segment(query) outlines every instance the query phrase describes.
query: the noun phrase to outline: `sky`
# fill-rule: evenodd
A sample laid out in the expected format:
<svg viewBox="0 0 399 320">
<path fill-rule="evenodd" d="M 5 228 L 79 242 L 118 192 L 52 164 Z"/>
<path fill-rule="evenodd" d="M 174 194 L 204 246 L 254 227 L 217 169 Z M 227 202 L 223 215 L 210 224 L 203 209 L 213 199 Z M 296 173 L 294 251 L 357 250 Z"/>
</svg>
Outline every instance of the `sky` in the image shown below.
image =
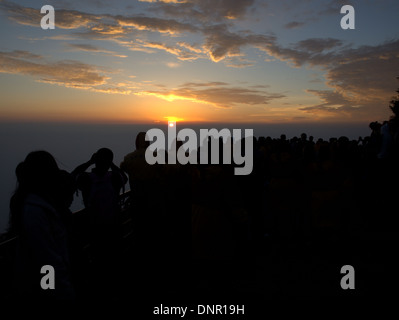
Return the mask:
<svg viewBox="0 0 399 320">
<path fill-rule="evenodd" d="M 399 86 L 399 30 L 397 26 L 398 0 L 385 0 L 333 1 L 327 0 L 148 0 L 124 1 L 80 0 L 4 1 L 0 2 L 0 122 L 34 122 L 157 123 L 170 119 L 189 122 L 266 123 L 366 123 L 386 120 L 390 118 L 389 102 Z M 40 8 L 45 5 L 52 5 L 55 10 L 55 29 L 42 29 Z M 355 30 L 341 29 L 342 5 L 352 5 L 355 10 Z"/>
</svg>

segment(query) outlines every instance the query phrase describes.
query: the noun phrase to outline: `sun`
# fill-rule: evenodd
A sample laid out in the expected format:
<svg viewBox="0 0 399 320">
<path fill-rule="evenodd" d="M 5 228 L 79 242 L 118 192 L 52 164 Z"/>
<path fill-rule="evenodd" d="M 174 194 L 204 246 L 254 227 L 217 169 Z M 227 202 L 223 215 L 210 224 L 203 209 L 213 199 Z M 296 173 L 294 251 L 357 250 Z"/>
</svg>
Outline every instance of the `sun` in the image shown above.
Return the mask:
<svg viewBox="0 0 399 320">
<path fill-rule="evenodd" d="M 184 119 L 172 116 L 167 116 L 163 118 L 167 119 L 168 123 L 174 122 L 183 121 Z"/>
</svg>

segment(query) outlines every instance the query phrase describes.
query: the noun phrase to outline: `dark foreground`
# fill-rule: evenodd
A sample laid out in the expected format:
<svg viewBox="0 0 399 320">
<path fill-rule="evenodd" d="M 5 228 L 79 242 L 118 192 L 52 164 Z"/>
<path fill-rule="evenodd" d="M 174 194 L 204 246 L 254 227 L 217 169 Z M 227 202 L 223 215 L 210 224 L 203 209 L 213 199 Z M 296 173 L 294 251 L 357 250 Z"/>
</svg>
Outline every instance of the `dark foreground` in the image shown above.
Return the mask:
<svg viewBox="0 0 399 320">
<path fill-rule="evenodd" d="M 253 174 L 246 176 L 232 176 L 230 168 L 223 166 L 167 166 L 159 168 L 161 180 L 143 185 L 124 196 L 118 234 L 100 250 L 93 248 L 88 237 L 89 223 L 85 211 L 73 214 L 69 224 L 69 234 L 73 279 L 78 303 L 94 302 L 97 308 L 114 303 L 122 303 L 150 318 L 156 313 L 177 312 L 177 307 L 188 307 L 186 317 L 207 317 L 199 305 L 210 305 L 208 312 L 231 312 L 244 305 L 245 315 L 267 314 L 268 307 L 276 300 L 327 301 L 340 302 L 388 300 L 396 296 L 394 282 L 397 272 L 396 255 L 398 239 L 397 194 L 398 168 L 396 155 L 379 160 L 371 146 L 344 139 L 339 141 L 301 146 L 298 153 L 283 140 L 262 142 L 255 157 Z M 0 301 L 15 301 L 19 299 L 13 291 L 13 256 L 15 252 L 15 239 L 0 244 Z M 341 268 L 347 265 L 354 267 L 354 289 L 343 289 Z"/>
</svg>

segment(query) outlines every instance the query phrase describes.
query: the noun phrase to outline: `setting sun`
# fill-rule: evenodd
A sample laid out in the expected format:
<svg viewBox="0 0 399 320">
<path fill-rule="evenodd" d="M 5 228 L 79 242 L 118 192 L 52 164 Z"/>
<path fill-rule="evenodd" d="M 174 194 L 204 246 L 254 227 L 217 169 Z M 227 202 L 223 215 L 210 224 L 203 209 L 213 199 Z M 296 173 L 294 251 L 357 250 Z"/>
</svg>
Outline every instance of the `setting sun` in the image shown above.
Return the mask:
<svg viewBox="0 0 399 320">
<path fill-rule="evenodd" d="M 169 116 L 165 116 L 167 117 L 164 117 L 169 123 L 174 122 L 183 121 L 184 119 L 176 117 Z"/>
</svg>

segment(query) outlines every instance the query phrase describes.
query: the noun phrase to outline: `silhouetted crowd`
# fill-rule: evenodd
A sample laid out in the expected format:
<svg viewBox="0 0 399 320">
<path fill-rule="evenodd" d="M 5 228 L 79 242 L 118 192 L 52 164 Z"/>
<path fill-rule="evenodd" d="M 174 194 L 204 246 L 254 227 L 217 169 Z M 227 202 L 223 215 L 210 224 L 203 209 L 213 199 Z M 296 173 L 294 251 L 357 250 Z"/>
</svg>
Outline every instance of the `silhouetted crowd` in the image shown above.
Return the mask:
<svg viewBox="0 0 399 320">
<path fill-rule="evenodd" d="M 291 254 L 305 254 L 305 250 L 315 250 L 318 255 L 350 260 L 354 251 L 363 257 L 375 251 L 365 242 L 372 235 L 379 236 L 397 230 L 397 196 L 399 144 L 397 119 L 386 122 L 370 124 L 371 136 L 354 140 L 343 137 L 317 140 L 305 134 L 289 139 L 284 135 L 276 139 L 265 137 L 254 138 L 254 165 L 252 173 L 246 176 L 234 176 L 234 164 L 183 164 L 148 165 L 144 154 L 148 145 L 143 131 L 137 135 L 134 152 L 126 155 L 119 167 L 114 164 L 112 150 L 105 148 L 98 150 L 89 161 L 79 166 L 70 174 L 60 169 L 51 154 L 44 151 L 31 152 L 16 168 L 18 187 L 11 200 L 10 235 L 18 235 L 15 274 L 15 295 L 25 298 L 79 299 L 89 294 L 99 298 L 119 297 L 130 291 L 141 291 L 149 296 L 161 292 L 235 288 L 247 285 L 258 256 L 264 256 L 275 250 L 270 259 L 282 259 Z M 83 230 L 88 236 L 89 249 L 83 250 L 69 207 L 77 190 L 81 192 L 87 216 Z M 131 191 L 128 208 L 124 214 L 131 223 L 131 236 L 125 238 L 120 226 L 127 222 L 122 219 L 119 196 L 128 180 Z M 43 275 L 40 270 L 46 264 L 55 268 L 56 290 L 43 290 L 40 285 Z"/>
</svg>

